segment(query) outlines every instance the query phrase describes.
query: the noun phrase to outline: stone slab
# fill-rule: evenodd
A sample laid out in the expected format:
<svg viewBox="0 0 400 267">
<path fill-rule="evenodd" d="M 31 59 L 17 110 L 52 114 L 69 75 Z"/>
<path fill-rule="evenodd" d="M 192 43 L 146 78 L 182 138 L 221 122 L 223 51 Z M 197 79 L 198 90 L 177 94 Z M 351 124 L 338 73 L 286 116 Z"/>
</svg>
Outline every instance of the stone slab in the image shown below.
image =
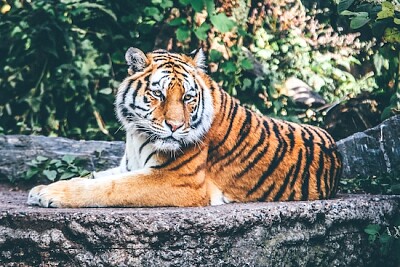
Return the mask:
<svg viewBox="0 0 400 267">
<path fill-rule="evenodd" d="M 400 196 L 342 195 L 335 199 L 322 201 L 233 204 L 212 207 L 196 208 L 133 208 L 47 209 L 36 207 L 30 207 L 25 204 L 27 193 L 23 191 L 14 192 L 2 189 L 0 193 L 0 266 L 376 266 L 383 263 L 387 266 L 394 266 L 390 258 L 382 258 L 379 254 L 379 248 L 369 243 L 367 234 L 362 230 L 370 223 L 392 226 L 395 217 L 399 215 Z"/>
</svg>

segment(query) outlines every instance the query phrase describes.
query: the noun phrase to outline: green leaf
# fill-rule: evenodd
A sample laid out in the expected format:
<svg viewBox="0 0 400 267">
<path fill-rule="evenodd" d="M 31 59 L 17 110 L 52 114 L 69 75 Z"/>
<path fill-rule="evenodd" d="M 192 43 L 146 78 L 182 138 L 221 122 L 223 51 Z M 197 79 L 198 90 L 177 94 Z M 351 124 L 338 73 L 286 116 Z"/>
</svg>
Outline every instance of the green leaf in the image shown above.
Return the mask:
<svg viewBox="0 0 400 267">
<path fill-rule="evenodd" d="M 201 24 L 201 26 L 194 30 L 194 32 L 198 39 L 202 40 L 206 40 L 208 36 L 207 33 L 210 28 L 211 28 L 209 24 L 205 22 Z"/>
<path fill-rule="evenodd" d="M 351 19 L 350 26 L 353 29 L 357 29 L 362 27 L 370 21 L 370 18 L 368 17 L 368 12 L 367 15 L 367 16 L 363 15 L 359 15 Z M 365 13 L 367 12 L 359 12 L 361 13 Z"/>
<path fill-rule="evenodd" d="M 86 170 L 82 170 L 79 172 L 79 176 L 82 177 L 86 176 L 90 174 L 90 172 Z"/>
<path fill-rule="evenodd" d="M 345 10 L 341 12 L 340 15 L 347 16 L 356 16 L 357 14 L 357 12 L 353 12 L 348 10 Z"/>
<path fill-rule="evenodd" d="M 82 2 L 80 2 L 73 5 L 77 8 L 82 8 L 83 10 L 88 9 L 96 9 L 106 14 L 110 17 L 116 22 L 117 20 L 117 18 L 115 14 L 109 9 L 102 5 L 94 3 Z"/>
<path fill-rule="evenodd" d="M 60 180 L 63 180 L 71 178 L 75 176 L 76 176 L 76 174 L 71 172 L 66 172 L 62 174 L 60 178 Z"/>
<path fill-rule="evenodd" d="M 379 225 L 373 224 L 369 224 L 364 230 L 364 232 L 370 235 L 374 235 L 378 234 L 381 228 Z"/>
<path fill-rule="evenodd" d="M 215 11 L 215 5 L 214 0 L 205 0 L 205 4 L 208 15 L 210 16 L 214 15 Z"/>
<path fill-rule="evenodd" d="M 45 175 L 48 180 L 54 181 L 57 175 L 57 172 L 53 170 L 45 170 L 43 171 L 43 175 Z"/>
<path fill-rule="evenodd" d="M 180 40 L 181 42 L 187 40 L 190 36 L 190 31 L 188 27 L 186 26 L 183 26 L 179 27 L 176 31 L 176 36 L 179 42 Z"/>
<path fill-rule="evenodd" d="M 47 157 L 41 156 L 37 156 L 36 159 L 37 161 L 42 162 L 46 161 L 49 159 Z"/>
<path fill-rule="evenodd" d="M 395 28 L 387 28 L 386 30 L 385 28 L 384 39 L 384 40 L 390 43 L 400 43 L 400 33 L 399 29 Z"/>
<path fill-rule="evenodd" d="M 158 8 L 154 7 L 145 7 L 144 10 L 145 15 L 149 17 L 152 17 L 154 20 L 159 22 L 160 21 L 163 19 L 163 16 Z"/>
<path fill-rule="evenodd" d="M 26 179 L 30 179 L 34 176 L 39 173 L 39 169 L 31 168 L 26 172 L 25 180 Z"/>
<path fill-rule="evenodd" d="M 187 19 L 186 18 L 178 17 L 180 18 L 176 18 L 170 21 L 168 24 L 172 26 L 176 26 L 183 25 L 187 23 Z"/>
<path fill-rule="evenodd" d="M 251 80 L 247 78 L 246 77 L 243 81 L 243 87 L 242 85 L 243 91 L 251 86 L 252 84 Z"/>
<path fill-rule="evenodd" d="M 340 2 L 339 2 L 337 7 L 338 13 L 342 13 L 343 11 L 348 9 L 354 2 L 356 0 L 340 0 Z"/>
<path fill-rule="evenodd" d="M 394 23 L 398 25 L 400 25 L 400 19 L 398 18 L 394 18 Z"/>
<path fill-rule="evenodd" d="M 211 60 L 213 62 L 217 62 L 221 60 L 222 58 L 222 53 L 217 50 L 213 49 L 209 52 L 210 61 Z"/>
<path fill-rule="evenodd" d="M 194 0 L 190 2 L 193 9 L 197 12 L 199 12 L 203 10 L 204 6 L 204 4 L 202 0 Z"/>
<path fill-rule="evenodd" d="M 69 164 L 72 164 L 73 162 L 76 158 L 76 156 L 70 155 L 64 155 L 62 158 L 63 161 Z"/>
<path fill-rule="evenodd" d="M 393 4 L 387 1 L 382 3 L 382 9 L 379 13 L 378 11 L 377 17 L 378 21 L 380 19 L 384 19 L 390 17 L 394 17 L 395 12 Z"/>
<path fill-rule="evenodd" d="M 231 61 L 227 61 L 223 63 L 221 67 L 222 67 L 223 70 L 227 73 L 232 73 L 236 72 L 237 69 L 235 64 Z"/>
<path fill-rule="evenodd" d="M 191 1 L 192 0 L 179 0 L 179 4 L 180 3 L 185 6 L 189 5 Z"/>
<path fill-rule="evenodd" d="M 173 7 L 173 1 L 167 0 L 162 0 L 160 4 L 161 8 L 162 8 L 164 9 Z"/>
<path fill-rule="evenodd" d="M 100 90 L 99 89 L 99 93 L 103 94 L 108 95 L 112 93 L 112 89 L 110 88 L 104 88 Z"/>
<path fill-rule="evenodd" d="M 246 70 L 248 70 L 253 69 L 253 65 L 251 61 L 248 59 L 247 58 L 243 59 L 240 63 L 242 68 Z"/>
<path fill-rule="evenodd" d="M 219 13 L 219 14 L 211 16 L 210 21 L 211 19 L 212 24 L 221 32 L 224 33 L 230 31 L 236 24 L 233 20 L 229 19 L 224 13 Z"/>
</svg>

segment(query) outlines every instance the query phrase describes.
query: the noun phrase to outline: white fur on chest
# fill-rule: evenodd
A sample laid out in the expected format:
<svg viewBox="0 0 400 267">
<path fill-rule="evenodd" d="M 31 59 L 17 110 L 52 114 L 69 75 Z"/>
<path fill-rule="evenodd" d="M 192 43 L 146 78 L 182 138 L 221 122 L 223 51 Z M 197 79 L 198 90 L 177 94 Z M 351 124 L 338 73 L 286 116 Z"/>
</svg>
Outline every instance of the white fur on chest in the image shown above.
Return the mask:
<svg viewBox="0 0 400 267">
<path fill-rule="evenodd" d="M 157 165 L 157 155 L 153 145 L 151 142 L 147 142 L 146 138 L 137 134 L 127 134 L 126 140 L 125 153 L 123 158 L 122 158 L 120 166 L 121 172 L 128 172 L 142 169 L 150 166 Z"/>
</svg>

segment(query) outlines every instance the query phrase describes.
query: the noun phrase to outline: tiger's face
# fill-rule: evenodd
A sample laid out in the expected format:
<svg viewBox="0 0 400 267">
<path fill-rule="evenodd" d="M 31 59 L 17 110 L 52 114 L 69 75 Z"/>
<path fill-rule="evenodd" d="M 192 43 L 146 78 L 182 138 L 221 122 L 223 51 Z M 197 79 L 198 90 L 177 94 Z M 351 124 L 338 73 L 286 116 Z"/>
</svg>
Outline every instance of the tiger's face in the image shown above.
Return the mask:
<svg viewBox="0 0 400 267">
<path fill-rule="evenodd" d="M 125 55 L 128 63 L 130 76 L 123 81 L 119 88 L 116 101 L 116 109 L 118 118 L 128 133 L 141 134 L 152 143 L 157 150 L 164 151 L 175 151 L 191 144 L 199 142 L 211 126 L 214 110 L 208 77 L 204 74 L 204 56 L 201 50 L 196 53 L 193 58 L 185 55 L 170 53 L 163 50 L 157 50 L 146 55 L 138 49 L 130 48 Z"/>
</svg>

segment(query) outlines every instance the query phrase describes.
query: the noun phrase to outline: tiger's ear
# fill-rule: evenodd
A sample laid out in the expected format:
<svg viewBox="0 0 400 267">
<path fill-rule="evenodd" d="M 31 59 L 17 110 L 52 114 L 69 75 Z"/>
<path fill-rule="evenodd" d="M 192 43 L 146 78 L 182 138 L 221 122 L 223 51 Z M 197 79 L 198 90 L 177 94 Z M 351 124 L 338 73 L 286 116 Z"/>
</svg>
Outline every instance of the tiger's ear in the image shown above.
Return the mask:
<svg viewBox="0 0 400 267">
<path fill-rule="evenodd" d="M 206 58 L 204 52 L 202 48 L 197 48 L 199 49 L 193 50 L 190 54 L 190 55 L 193 59 L 195 61 L 196 67 L 200 68 L 201 70 L 206 71 L 207 69 L 206 62 Z"/>
<path fill-rule="evenodd" d="M 127 51 L 125 55 L 125 58 L 129 67 L 128 70 L 129 75 L 131 75 L 135 73 L 135 72 L 142 71 L 148 64 L 148 60 L 146 56 L 141 50 L 136 48 L 130 47 Z"/>
</svg>

